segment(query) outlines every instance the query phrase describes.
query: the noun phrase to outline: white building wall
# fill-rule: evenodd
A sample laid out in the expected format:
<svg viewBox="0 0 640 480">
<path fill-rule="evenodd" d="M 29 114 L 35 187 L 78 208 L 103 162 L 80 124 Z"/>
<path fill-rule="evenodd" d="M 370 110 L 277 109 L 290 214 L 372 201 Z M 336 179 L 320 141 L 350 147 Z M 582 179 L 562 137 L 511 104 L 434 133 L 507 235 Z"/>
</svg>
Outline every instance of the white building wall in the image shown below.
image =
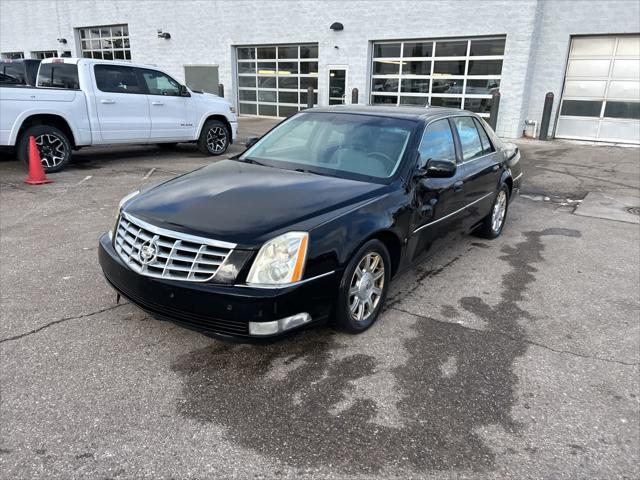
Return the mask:
<svg viewBox="0 0 640 480">
<path fill-rule="evenodd" d="M 507 38 L 502 73 L 500 114 L 497 131 L 500 136 L 512 137 L 521 136 L 525 118 L 538 118 L 544 94 L 549 89 L 560 95 L 570 33 L 597 32 L 616 33 L 638 27 L 638 4 L 636 0 L 581 3 L 576 0 L 459 0 L 366 0 L 319 0 L 311 2 L 296 2 L 284 0 L 222 0 L 216 1 L 186 0 L 175 2 L 160 0 L 31 0 L 27 3 L 11 0 L 0 0 L 0 51 L 24 51 L 27 57 L 31 51 L 53 49 L 79 52 L 74 28 L 125 23 L 129 25 L 132 61 L 157 65 L 184 81 L 184 64 L 218 64 L 220 83 L 225 84 L 225 96 L 235 103 L 233 45 L 310 42 L 319 44 L 319 104 L 327 104 L 328 65 L 348 65 L 347 99 L 353 87 L 360 89 L 359 103 L 368 103 L 369 48 L 371 40 L 476 36 L 505 34 Z M 345 24 L 342 32 L 331 31 L 328 25 L 337 21 Z M 156 37 L 159 29 L 172 34 L 169 41 Z M 66 47 L 59 44 L 56 38 L 66 38 L 69 43 Z"/>
<path fill-rule="evenodd" d="M 528 119 L 541 121 L 545 95 L 549 92 L 553 92 L 555 96 L 550 125 L 549 134 L 554 132 L 560 102 L 572 35 L 640 33 L 640 0 L 610 0 L 602 1 L 580 0 L 540 0 L 540 27 L 534 39 L 532 74 L 528 88 L 521 123 Z"/>
</svg>

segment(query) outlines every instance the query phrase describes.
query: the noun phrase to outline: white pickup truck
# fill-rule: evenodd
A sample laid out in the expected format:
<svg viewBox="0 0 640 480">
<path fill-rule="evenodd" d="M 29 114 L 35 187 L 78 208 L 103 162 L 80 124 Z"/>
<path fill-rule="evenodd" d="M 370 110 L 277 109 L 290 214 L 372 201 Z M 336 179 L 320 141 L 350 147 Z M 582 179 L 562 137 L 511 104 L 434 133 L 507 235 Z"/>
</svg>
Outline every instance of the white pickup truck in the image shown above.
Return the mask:
<svg viewBox="0 0 640 480">
<path fill-rule="evenodd" d="M 0 85 L 0 146 L 16 147 L 17 157 L 27 162 L 28 137 L 35 136 L 46 172 L 60 171 L 69 161 L 72 150 L 91 145 L 136 144 L 174 145 L 181 142 L 197 142 L 199 150 L 204 154 L 217 155 L 223 154 L 236 137 L 237 119 L 234 109 L 229 102 L 215 95 L 192 91 L 156 67 L 135 64 L 128 62 L 70 58 L 43 59 L 38 71 L 37 88 Z"/>
</svg>

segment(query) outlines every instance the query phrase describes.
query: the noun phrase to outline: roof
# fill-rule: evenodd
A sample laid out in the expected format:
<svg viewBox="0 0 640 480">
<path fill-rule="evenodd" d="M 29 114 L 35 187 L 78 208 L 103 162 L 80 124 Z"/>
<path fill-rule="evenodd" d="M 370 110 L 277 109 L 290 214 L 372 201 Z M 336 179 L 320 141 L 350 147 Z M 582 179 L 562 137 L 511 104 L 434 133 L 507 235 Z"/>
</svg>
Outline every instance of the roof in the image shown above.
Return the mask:
<svg viewBox="0 0 640 480">
<path fill-rule="evenodd" d="M 452 108 L 440 107 L 392 106 L 370 105 L 336 105 L 338 106 L 320 107 L 304 110 L 305 111 L 335 113 L 345 113 L 382 116 L 397 118 L 420 119 L 425 119 L 453 115 L 460 115 L 461 113 L 470 114 L 463 110 Z"/>
<path fill-rule="evenodd" d="M 103 64 L 115 65 L 132 67 L 149 68 L 164 71 L 155 65 L 136 63 L 126 60 L 110 60 L 94 59 L 71 57 L 54 57 L 41 60 L 43 64 L 50 63 L 80 64 L 84 65 Z"/>
</svg>

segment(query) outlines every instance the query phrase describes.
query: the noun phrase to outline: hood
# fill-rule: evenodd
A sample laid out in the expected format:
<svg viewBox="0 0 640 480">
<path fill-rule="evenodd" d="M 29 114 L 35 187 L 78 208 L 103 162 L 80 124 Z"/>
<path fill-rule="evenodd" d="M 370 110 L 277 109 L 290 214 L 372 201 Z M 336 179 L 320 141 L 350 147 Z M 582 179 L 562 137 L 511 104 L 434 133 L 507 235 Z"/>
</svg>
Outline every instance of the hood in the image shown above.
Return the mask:
<svg viewBox="0 0 640 480">
<path fill-rule="evenodd" d="M 295 229 L 296 225 L 304 221 L 307 229 L 315 225 L 309 220 L 350 205 L 354 205 L 382 193 L 386 189 L 385 185 L 357 181 L 268 167 L 231 160 L 225 160 L 176 178 L 141 194 L 126 205 L 125 211 L 159 227 L 251 247 L 260 245 L 276 234 Z"/>
</svg>

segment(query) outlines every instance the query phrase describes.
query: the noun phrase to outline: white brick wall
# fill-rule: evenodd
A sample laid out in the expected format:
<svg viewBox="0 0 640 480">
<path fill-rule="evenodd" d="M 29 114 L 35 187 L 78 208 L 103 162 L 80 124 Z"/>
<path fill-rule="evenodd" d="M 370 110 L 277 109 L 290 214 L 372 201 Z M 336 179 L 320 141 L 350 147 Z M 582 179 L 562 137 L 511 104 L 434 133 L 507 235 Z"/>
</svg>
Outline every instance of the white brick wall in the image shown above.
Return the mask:
<svg viewBox="0 0 640 480">
<path fill-rule="evenodd" d="M 589 3 L 598 7 L 589 7 L 576 0 L 490 0 L 482 1 L 350 0 L 318 0 L 311 2 L 240 0 L 200 1 L 127 0 L 111 1 L 85 0 L 31 0 L 27 3 L 10 0 L 0 0 L 0 51 L 31 51 L 52 49 L 77 51 L 74 28 L 127 23 L 130 31 L 132 60 L 158 65 L 183 81 L 185 64 L 219 64 L 220 82 L 225 85 L 226 96 L 235 101 L 232 77 L 234 45 L 251 44 L 317 42 L 319 46 L 319 102 L 325 105 L 328 65 L 349 65 L 347 92 L 356 87 L 360 90 L 360 103 L 368 102 L 369 41 L 387 39 L 428 38 L 507 34 L 502 74 L 500 115 L 497 131 L 501 136 L 514 137 L 522 134 L 524 119 L 539 114 L 546 90 L 559 91 L 562 84 L 569 36 L 567 24 L 573 25 L 571 33 L 586 33 L 605 30 L 612 34 L 637 27 L 639 15 L 637 0 Z M 335 21 L 343 22 L 345 29 L 340 32 L 332 32 L 328 26 Z M 157 38 L 157 29 L 172 33 L 171 41 Z M 60 46 L 55 39 L 63 37 L 69 41 L 67 47 Z"/>
<path fill-rule="evenodd" d="M 549 132 L 553 133 L 556 121 L 557 109 L 560 103 L 566 67 L 572 35 L 640 33 L 640 0 L 611 0 L 601 1 L 579 0 L 565 0 L 561 1 L 541 0 L 540 28 L 534 40 L 533 48 L 532 75 L 527 90 L 528 103 L 523 105 L 521 122 L 527 119 L 541 121 L 545 95 L 549 92 L 553 92 L 555 96 Z"/>
</svg>

